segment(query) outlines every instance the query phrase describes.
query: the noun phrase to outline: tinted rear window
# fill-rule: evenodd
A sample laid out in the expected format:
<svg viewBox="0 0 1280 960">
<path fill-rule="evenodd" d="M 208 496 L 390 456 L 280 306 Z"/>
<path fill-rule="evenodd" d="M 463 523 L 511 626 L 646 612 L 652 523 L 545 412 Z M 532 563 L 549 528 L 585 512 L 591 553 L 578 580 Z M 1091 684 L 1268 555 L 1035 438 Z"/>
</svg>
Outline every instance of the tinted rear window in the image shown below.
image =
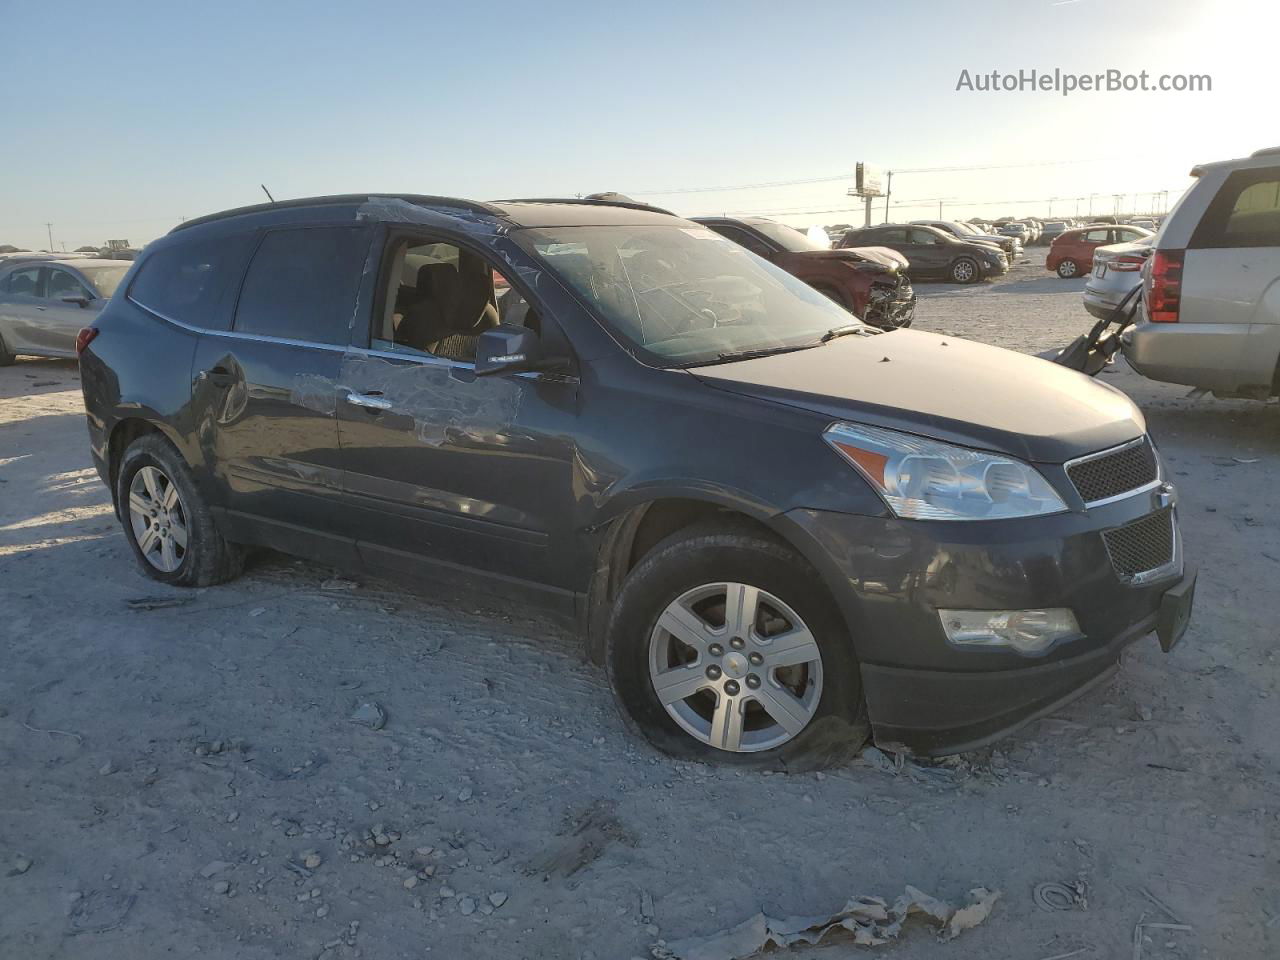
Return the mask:
<svg viewBox="0 0 1280 960">
<path fill-rule="evenodd" d="M 272 231 L 265 236 L 254 255 L 236 306 L 235 331 L 318 343 L 346 345 L 368 247 L 368 230 L 351 227 L 317 227 Z"/>
<path fill-rule="evenodd" d="M 238 276 L 251 241 L 250 233 L 182 243 L 152 253 L 141 266 L 129 289 L 129 297 L 143 306 L 165 317 L 198 327 L 210 329 L 227 329 L 229 325 L 229 292 Z"/>
</svg>

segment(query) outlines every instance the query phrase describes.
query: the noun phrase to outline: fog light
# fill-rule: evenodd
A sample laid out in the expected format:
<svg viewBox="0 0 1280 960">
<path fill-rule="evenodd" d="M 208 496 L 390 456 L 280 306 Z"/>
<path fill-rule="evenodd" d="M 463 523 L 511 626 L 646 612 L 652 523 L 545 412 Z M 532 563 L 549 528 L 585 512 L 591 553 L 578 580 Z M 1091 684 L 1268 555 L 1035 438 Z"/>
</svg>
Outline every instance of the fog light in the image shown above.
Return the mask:
<svg viewBox="0 0 1280 960">
<path fill-rule="evenodd" d="M 966 647 L 1008 647 L 1020 653 L 1029 654 L 1042 652 L 1061 640 L 1079 636 L 1081 631 L 1071 609 L 1055 608 L 1009 611 L 956 610 L 939 609 L 939 613 L 944 630 L 950 643 Z"/>
</svg>

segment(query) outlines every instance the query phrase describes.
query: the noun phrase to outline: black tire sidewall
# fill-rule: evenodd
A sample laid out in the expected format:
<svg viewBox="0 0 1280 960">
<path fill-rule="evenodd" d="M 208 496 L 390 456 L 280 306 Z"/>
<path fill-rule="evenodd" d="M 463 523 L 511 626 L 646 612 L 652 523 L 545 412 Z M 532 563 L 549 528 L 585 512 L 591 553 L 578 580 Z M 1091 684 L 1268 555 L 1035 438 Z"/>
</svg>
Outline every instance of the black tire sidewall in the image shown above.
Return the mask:
<svg viewBox="0 0 1280 960">
<path fill-rule="evenodd" d="M 743 766 L 811 769 L 844 761 L 866 740 L 867 731 L 858 666 L 842 616 L 812 567 L 782 545 L 740 534 L 709 534 L 661 544 L 630 573 L 615 603 L 606 646 L 606 666 L 615 696 L 625 720 L 660 750 L 678 758 Z M 648 668 L 649 642 L 655 619 L 675 598 L 698 585 L 722 581 L 747 583 L 772 593 L 795 610 L 817 639 L 823 658 L 823 690 L 817 714 L 799 735 L 777 748 L 751 753 L 735 753 L 715 749 L 690 736 L 671 717 L 654 694 Z"/>
<path fill-rule="evenodd" d="M 196 582 L 196 574 L 205 563 L 202 553 L 212 548 L 207 541 L 208 517 L 185 464 L 167 442 L 157 436 L 148 436 L 135 441 L 125 452 L 118 472 L 116 493 L 124 532 L 138 564 L 148 576 L 161 582 L 177 585 L 188 585 Z M 174 572 L 164 572 L 153 566 L 143 554 L 137 542 L 130 517 L 128 498 L 130 486 L 137 472 L 146 466 L 156 467 L 177 487 L 187 522 L 188 542 L 182 562 Z"/>
</svg>

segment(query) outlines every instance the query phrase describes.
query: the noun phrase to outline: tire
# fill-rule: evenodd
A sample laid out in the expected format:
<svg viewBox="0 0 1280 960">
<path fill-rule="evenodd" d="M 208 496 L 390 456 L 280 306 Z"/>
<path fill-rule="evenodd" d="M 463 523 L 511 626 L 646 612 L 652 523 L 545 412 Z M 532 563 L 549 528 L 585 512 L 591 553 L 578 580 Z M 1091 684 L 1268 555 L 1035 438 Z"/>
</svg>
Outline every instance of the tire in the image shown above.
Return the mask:
<svg viewBox="0 0 1280 960">
<path fill-rule="evenodd" d="M 858 666 L 843 618 L 815 572 L 799 555 L 752 526 L 722 523 L 698 526 L 675 534 L 656 546 L 628 575 L 614 605 L 606 642 L 606 668 L 624 721 L 664 753 L 684 759 L 755 768 L 765 767 L 806 770 L 847 762 L 864 743 L 869 731 Z M 732 631 L 725 615 L 728 590 L 743 585 L 760 591 L 760 604 L 748 630 Z M 672 623 L 686 636 L 692 635 L 688 623 L 719 626 L 720 633 L 699 633 L 700 650 L 679 641 L 659 623 Z M 789 652 L 777 644 L 786 632 L 792 658 L 817 650 L 818 660 L 771 668 L 766 657 L 781 659 Z M 720 737 L 735 717 L 742 717 L 736 749 L 712 745 L 712 739 L 732 744 L 732 736 Z M 665 707 L 654 684 L 667 677 L 672 693 Z M 775 713 L 789 718 L 787 729 L 773 717 Z M 737 712 L 720 708 L 730 702 L 741 705 Z M 713 679 L 702 663 L 721 671 Z M 688 619 L 672 619 L 676 606 Z M 718 715 L 730 719 L 728 724 L 717 724 Z"/>
<path fill-rule="evenodd" d="M 0 337 L 0 367 L 12 365 L 15 361 L 15 355 L 10 353 L 2 338 L 4 337 Z"/>
<path fill-rule="evenodd" d="M 1080 276 L 1080 267 L 1074 260 L 1068 259 L 1064 259 L 1057 265 L 1056 272 L 1059 277 L 1065 279 L 1071 279 Z"/>
<path fill-rule="evenodd" d="M 204 587 L 232 580 L 243 570 L 243 549 L 222 538 L 183 458 L 169 442 L 158 434 L 149 434 L 135 440 L 124 452 L 117 476 L 116 495 L 125 534 L 141 570 L 155 580 L 177 586 Z M 161 533 L 148 535 L 153 528 Z"/>
<path fill-rule="evenodd" d="M 973 283 L 981 279 L 981 273 L 975 260 L 963 256 L 952 264 L 949 274 L 952 281 L 959 283 Z"/>
</svg>

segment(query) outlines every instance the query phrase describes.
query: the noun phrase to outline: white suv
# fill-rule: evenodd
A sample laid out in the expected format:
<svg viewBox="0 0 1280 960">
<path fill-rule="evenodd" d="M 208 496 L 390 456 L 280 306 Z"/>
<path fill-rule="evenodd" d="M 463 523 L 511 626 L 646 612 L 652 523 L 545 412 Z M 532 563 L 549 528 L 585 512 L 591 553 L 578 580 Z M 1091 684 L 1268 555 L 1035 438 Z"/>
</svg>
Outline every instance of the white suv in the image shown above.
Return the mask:
<svg viewBox="0 0 1280 960">
<path fill-rule="evenodd" d="M 1210 389 L 1215 395 L 1265 399 L 1280 392 L 1280 147 L 1255 152 L 1251 157 L 1196 166 L 1190 173 L 1197 179 L 1170 212 L 1153 241 L 1155 250 L 1142 270 L 1144 290 L 1135 325 L 1121 334 L 1122 349 L 1130 365 L 1149 378 Z"/>
</svg>

